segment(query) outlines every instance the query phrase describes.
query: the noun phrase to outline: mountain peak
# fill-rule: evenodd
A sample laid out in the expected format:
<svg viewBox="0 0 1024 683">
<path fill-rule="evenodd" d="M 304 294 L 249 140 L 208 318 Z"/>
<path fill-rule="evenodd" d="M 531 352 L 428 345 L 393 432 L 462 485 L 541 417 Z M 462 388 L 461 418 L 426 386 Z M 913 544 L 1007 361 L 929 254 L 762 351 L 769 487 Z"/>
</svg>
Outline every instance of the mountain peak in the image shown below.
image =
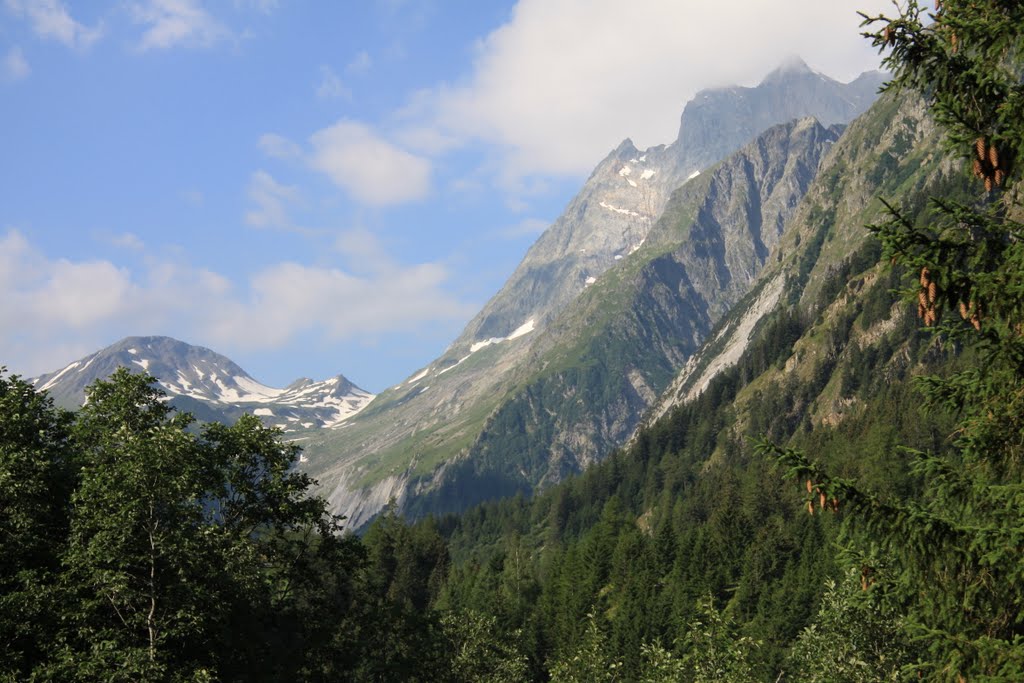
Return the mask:
<svg viewBox="0 0 1024 683">
<path fill-rule="evenodd" d="M 771 72 L 762 80 L 762 84 L 777 82 L 787 77 L 803 75 L 809 75 L 816 74 L 799 55 L 793 55 L 789 56 L 782 61 L 778 67 Z"/>
<path fill-rule="evenodd" d="M 374 396 L 353 384 L 342 375 L 318 382 L 302 377 L 283 390 L 263 385 L 228 358 L 209 349 L 164 336 L 130 336 L 71 364 L 60 370 L 37 378 L 33 382 L 38 389 L 48 391 L 58 405 L 74 409 L 82 405 L 86 388 L 96 380 L 106 378 L 119 367 L 126 367 L 135 372 L 145 372 L 155 377 L 176 406 L 194 413 L 202 420 L 231 422 L 244 412 L 253 412 L 269 424 L 281 427 L 287 431 L 337 425 L 366 406 Z"/>
</svg>

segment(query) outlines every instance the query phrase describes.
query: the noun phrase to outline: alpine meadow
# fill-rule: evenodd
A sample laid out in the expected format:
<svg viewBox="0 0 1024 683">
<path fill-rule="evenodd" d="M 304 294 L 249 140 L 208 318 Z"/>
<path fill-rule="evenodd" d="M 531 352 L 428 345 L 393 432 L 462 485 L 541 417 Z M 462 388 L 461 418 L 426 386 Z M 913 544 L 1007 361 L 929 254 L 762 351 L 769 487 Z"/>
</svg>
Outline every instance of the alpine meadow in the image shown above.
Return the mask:
<svg viewBox="0 0 1024 683">
<path fill-rule="evenodd" d="M 774 16 L 743 2 L 704 63 L 684 63 L 687 81 L 668 76 L 671 51 L 719 20 L 717 3 L 483 2 L 463 11 L 413 0 L 311 10 L 273 1 L 145 0 L 101 11 L 69 0 L 10 0 L 0 11 L 0 93 L 26 121 L 55 114 L 34 84 L 54 68 L 80 74 L 79 96 L 100 97 L 100 65 L 120 64 L 111 89 L 156 76 L 163 93 L 140 106 L 173 107 L 180 87 L 221 126 L 208 138 L 174 142 L 195 120 L 142 119 L 171 145 L 128 169 L 111 223 L 153 220 L 152 235 L 92 230 L 108 199 L 81 176 L 89 200 L 68 200 L 81 229 L 136 260 L 115 263 L 37 227 L 62 222 L 61 207 L 5 166 L 10 207 L 0 210 L 0 312 L 0 474 L 0 681 L 252 681 L 652 683 L 1024 682 L 1024 4 L 1016 0 L 904 0 L 849 11 L 841 26 L 873 56 L 876 72 L 843 53 L 850 72 L 840 81 L 809 66 L 846 49 L 824 3 L 782 2 Z M 659 77 L 654 93 L 677 87 L 685 99 L 674 142 L 644 147 L 606 134 L 651 104 L 628 89 Z M 265 385 L 224 355 L 165 335 L 192 335 L 246 357 L 314 360 L 351 347 L 346 375 L 284 382 L 293 365 L 269 359 Z M 246 243 L 196 223 L 193 247 L 174 246 L 163 221 L 173 214 L 221 224 L 232 197 L 245 202 Z M 238 170 L 221 156 L 253 119 L 263 129 L 249 185 L 227 191 L 210 178 Z M 291 68 L 271 52 L 288 33 L 318 76 L 309 105 L 275 80 Z M 61 129 L 62 154 L 121 161 L 102 136 L 128 120 L 105 109 L 93 141 Z M 178 187 L 177 144 L 206 180 L 175 191 L 177 210 L 147 194 L 152 172 Z M 808 55 L 760 54 L 775 27 Z M 374 349 L 393 366 L 385 386 L 357 359 Z M 665 62 L 619 73 L 612 63 L 637 64 L 637 44 Z M 332 126 L 308 133 L 318 111 L 342 112 Z M 469 77 L 429 71 L 462 62 L 474 60 Z M 228 261 L 251 267 L 248 286 L 228 272 Z M 475 233 L 439 255 L 457 226 Z M 367 101 L 385 109 L 376 125 L 365 122 Z M 54 169 L 51 192 L 75 192 Z M 45 144 L 26 133 L 14 155 Z M 519 225 L 485 232 L 498 215 Z M 324 56 L 345 46 L 347 66 Z M 526 218 L 554 206 L 555 221 Z M 788 34 L 787 13 L 805 13 Z"/>
</svg>

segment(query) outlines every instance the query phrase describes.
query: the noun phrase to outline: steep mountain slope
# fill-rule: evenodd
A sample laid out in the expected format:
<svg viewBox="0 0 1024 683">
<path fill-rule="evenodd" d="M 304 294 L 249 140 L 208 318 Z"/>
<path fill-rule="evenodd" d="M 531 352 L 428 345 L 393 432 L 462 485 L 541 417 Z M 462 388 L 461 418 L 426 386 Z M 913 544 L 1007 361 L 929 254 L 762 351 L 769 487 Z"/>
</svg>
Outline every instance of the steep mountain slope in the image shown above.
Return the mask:
<svg viewBox="0 0 1024 683">
<path fill-rule="evenodd" d="M 650 424 L 703 391 L 717 375 L 736 363 L 779 303 L 798 304 L 806 310 L 822 306 L 846 283 L 843 279 L 873 264 L 866 225 L 879 217 L 882 207 L 879 197 L 912 196 L 917 203 L 911 207 L 917 215 L 923 213 L 925 190 L 953 192 L 961 183 L 952 175 L 951 164 L 938 150 L 936 126 L 926 115 L 923 102 L 912 96 L 897 97 L 888 96 L 879 101 L 868 114 L 852 124 L 823 164 L 819 176 L 793 217 L 792 224 L 778 246 L 776 262 L 766 268 L 755 291 L 731 311 L 704 348 L 686 363 L 644 422 Z M 797 367 L 796 360 L 788 369 Z"/>
<path fill-rule="evenodd" d="M 269 424 L 279 426 L 288 431 L 334 426 L 358 412 L 372 400 L 373 396 L 351 383 L 342 375 L 320 382 L 302 378 L 283 389 L 270 388 L 260 383 L 229 359 L 208 349 L 190 345 L 168 337 L 129 337 L 56 371 L 32 380 L 36 387 L 49 392 L 57 404 L 69 408 L 80 407 L 85 399 L 85 388 L 97 379 L 107 377 L 120 366 L 145 371 L 156 377 L 177 407 L 191 411 L 201 420 L 231 422 L 244 412 L 253 412 Z"/>
<path fill-rule="evenodd" d="M 410 513 L 458 509 L 483 498 L 504 495 L 550 483 L 598 459 L 629 436 L 639 418 L 718 319 L 747 290 L 781 233 L 781 228 L 813 178 L 822 157 L 839 136 L 839 128 L 826 129 L 810 118 L 773 128 L 715 169 L 684 184 L 674 195 L 662 220 L 651 230 L 649 243 L 598 278 L 544 332 L 534 331 L 529 323 L 508 337 L 475 344 L 454 364 L 431 367 L 402 386 L 387 390 L 366 412 L 334 433 L 314 434 L 306 443 L 309 470 L 326 488 L 332 504 L 358 526 L 393 497 Z"/>
<path fill-rule="evenodd" d="M 677 141 L 640 151 L 627 138 L 598 165 L 583 187 L 552 226 L 534 244 L 504 286 L 470 322 L 455 344 L 455 353 L 477 340 L 505 336 L 530 319 L 540 328 L 578 295 L 587 283 L 643 244 L 652 225 L 660 217 L 672 192 L 690 178 L 741 148 L 769 127 L 804 117 L 813 117 L 826 126 L 848 122 L 870 107 L 885 76 L 878 72 L 867 72 L 849 84 L 842 84 L 812 70 L 797 58 L 768 75 L 756 88 L 734 87 L 701 91 L 684 107 Z"/>
<path fill-rule="evenodd" d="M 612 267 L 640 250 L 676 187 L 699 179 L 699 170 L 715 153 L 707 149 L 737 149 L 750 138 L 739 140 L 730 132 L 725 141 L 708 139 L 639 151 L 627 140 L 603 161 L 555 224 L 544 233 L 503 288 L 468 325 L 443 356 L 402 383 L 381 393 L 370 408 L 335 431 L 312 434 L 305 442 L 308 472 L 319 479 L 334 509 L 358 526 L 393 498 L 407 508 L 407 501 L 438 489 L 446 480 L 448 467 L 475 444 L 482 449 L 481 435 L 486 420 L 497 411 L 508 394 L 532 381 L 546 345 L 533 346 L 552 321 Z M 871 73 L 846 86 L 809 71 L 802 63 L 779 69 L 754 89 L 729 89 L 716 100 L 723 116 L 731 108 L 744 108 L 744 99 L 753 92 L 764 98 L 767 108 L 748 112 L 750 130 L 768 118 L 779 124 L 799 116 L 820 113 L 829 120 L 841 109 L 850 119 L 870 104 L 869 92 L 883 76 Z M 681 362 L 699 340 L 700 330 L 684 349 L 659 352 L 657 379 L 647 378 L 638 383 L 645 398 L 627 411 L 630 416 L 594 449 L 588 442 L 573 450 L 568 462 L 571 470 L 601 454 L 605 445 L 632 429 L 635 406 L 648 405 L 676 368 L 663 365 Z M 715 113 L 705 107 L 702 114 L 684 113 L 681 125 L 685 130 L 691 121 Z M 519 475 L 536 484 L 537 466 Z M 474 497 L 486 495 L 487 485 L 473 485 Z M 465 505 L 460 494 L 454 496 L 457 507 Z M 711 307 L 710 314 L 716 318 L 722 310 Z M 600 400 L 619 401 L 611 393 Z M 507 482 L 491 488 L 505 491 Z M 650 250 L 642 259 L 657 255 Z"/>
<path fill-rule="evenodd" d="M 750 654 L 756 680 L 805 679 L 787 656 L 793 641 L 812 623 L 819 634 L 836 603 L 820 601 L 828 581 L 843 576 L 836 564 L 837 512 L 813 496 L 812 515 L 802 512 L 811 496 L 754 452 L 756 440 L 766 435 L 777 443 L 804 448 L 836 475 L 855 479 L 886 502 L 915 500 L 920 480 L 895 443 L 941 455 L 950 447 L 953 420 L 937 406 L 925 408 L 911 378 L 923 372 L 947 372 L 959 362 L 973 368 L 978 358 L 963 358 L 934 342 L 908 304 L 899 302 L 893 291 L 914 277 L 880 257 L 881 249 L 863 226 L 882 217 L 880 196 L 898 201 L 911 223 L 928 223 L 928 196 L 967 197 L 971 179 L 942 153 L 936 128 L 918 99 L 886 96 L 866 115 L 853 123 L 829 154 L 752 290 L 729 312 L 665 397 L 660 416 L 640 429 L 630 447 L 532 499 L 513 497 L 478 507 L 445 521 L 454 560 L 450 593 L 472 608 L 498 604 L 516 624 L 530 624 L 546 647 L 539 656 L 578 652 L 588 614 L 599 624 L 605 661 L 617 663 L 624 680 L 638 679 L 642 660 L 637 643 L 685 638 L 687 624 L 703 616 L 693 606 L 705 595 L 736 624 L 737 634 L 761 642 Z M 886 549 L 847 558 L 847 562 L 885 573 Z M 864 575 L 850 574 L 842 595 L 862 597 Z M 865 610 L 844 608 L 844 624 L 870 618 L 877 603 Z M 880 643 L 883 656 L 905 656 L 902 643 Z M 848 680 L 883 680 L 892 676 L 863 675 L 868 663 Z M 509 590 L 509 577 L 531 589 L 517 594 Z M 849 657 L 848 640 L 839 635 L 844 657 Z M 881 630 L 869 636 L 882 641 L 892 636 Z M 847 501 L 836 502 L 840 519 Z"/>
</svg>

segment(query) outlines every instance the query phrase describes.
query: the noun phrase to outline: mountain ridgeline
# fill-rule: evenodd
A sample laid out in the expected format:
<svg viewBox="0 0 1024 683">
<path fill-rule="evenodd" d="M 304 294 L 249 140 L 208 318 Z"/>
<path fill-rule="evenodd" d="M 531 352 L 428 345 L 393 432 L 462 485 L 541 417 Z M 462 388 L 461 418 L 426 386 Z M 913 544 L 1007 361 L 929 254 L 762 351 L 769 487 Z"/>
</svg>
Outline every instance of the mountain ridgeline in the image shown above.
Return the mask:
<svg viewBox="0 0 1024 683">
<path fill-rule="evenodd" d="M 648 239 L 649 244 L 607 273 L 572 303 L 533 345 L 534 360 L 517 372 L 517 385 L 488 420 L 465 458 L 448 468 L 439 489 L 422 493 L 409 508 L 415 513 L 456 510 L 467 502 L 531 492 L 590 466 L 629 438 L 643 415 L 724 314 L 750 289 L 782 234 L 782 229 L 814 178 L 821 160 L 840 136 L 841 127 L 824 128 L 811 118 L 772 128 L 718 166 L 678 189 Z"/>
<path fill-rule="evenodd" d="M 638 151 L 628 139 L 600 163 L 560 218 L 540 237 L 502 289 L 469 324 L 445 354 L 400 385 L 381 393 L 371 406 L 337 430 L 315 434 L 305 443 L 308 471 L 319 481 L 335 510 L 360 527 L 391 499 L 409 514 L 456 510 L 481 499 L 544 487 L 595 462 L 628 439 L 639 420 L 726 311 L 743 296 L 754 281 L 844 124 L 867 108 L 882 74 L 867 74 L 850 84 L 838 84 L 796 62 L 770 74 L 758 87 L 701 92 L 683 111 L 682 132 L 716 115 L 745 123 L 726 135 Z M 764 107 L 752 110 L 745 103 L 751 98 L 764 100 Z M 694 104 L 707 98 L 719 103 L 714 107 Z"/>
<path fill-rule="evenodd" d="M 650 229 L 660 217 L 672 193 L 682 184 L 745 146 L 770 127 L 806 117 L 816 118 L 824 127 L 848 123 L 870 107 L 884 78 L 880 72 L 868 72 L 846 85 L 815 72 L 799 59 L 793 59 L 771 73 L 758 86 L 701 90 L 683 109 L 677 141 L 640 151 L 627 138 L 600 163 L 562 214 L 531 248 L 508 281 L 467 326 L 454 346 L 471 344 L 475 340 L 505 336 L 527 319 L 546 324 L 577 296 L 588 279 L 599 276 L 644 242 Z"/>
<path fill-rule="evenodd" d="M 342 375 L 318 382 L 302 377 L 281 390 L 261 384 L 231 360 L 207 348 L 192 345 L 167 337 L 149 336 L 127 338 L 70 364 L 57 371 L 32 379 L 36 387 L 49 393 L 57 405 L 70 409 L 80 408 L 86 399 L 85 389 L 97 379 L 105 379 L 121 366 L 136 372 L 146 372 L 155 377 L 176 408 L 193 413 L 200 421 L 232 424 L 244 413 L 255 413 L 264 423 L 292 432 L 328 427 L 340 423 L 366 406 L 374 396 L 354 385 Z"/>
</svg>

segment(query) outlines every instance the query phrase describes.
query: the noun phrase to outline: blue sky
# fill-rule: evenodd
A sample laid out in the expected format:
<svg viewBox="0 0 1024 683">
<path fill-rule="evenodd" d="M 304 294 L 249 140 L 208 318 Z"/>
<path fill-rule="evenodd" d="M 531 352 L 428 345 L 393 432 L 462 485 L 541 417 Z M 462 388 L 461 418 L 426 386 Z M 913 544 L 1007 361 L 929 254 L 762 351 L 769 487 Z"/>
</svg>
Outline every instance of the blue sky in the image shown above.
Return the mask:
<svg viewBox="0 0 1024 683">
<path fill-rule="evenodd" d="M 673 141 L 684 104 L 699 88 L 734 83 L 752 84 L 789 55 L 800 54 L 816 69 L 845 81 L 877 65 L 878 58 L 858 35 L 855 8 L 885 8 L 886 2 L 650 0 L 520 0 L 378 0 L 323 2 L 292 0 L 0 0 L 0 330 L 0 363 L 25 376 L 50 371 L 130 334 L 166 334 L 225 353 L 262 382 L 279 387 L 302 375 L 320 379 L 340 372 L 373 392 L 400 381 L 436 357 L 503 282 L 542 229 L 554 220 L 594 165 L 626 136 L 642 147 Z"/>
</svg>

